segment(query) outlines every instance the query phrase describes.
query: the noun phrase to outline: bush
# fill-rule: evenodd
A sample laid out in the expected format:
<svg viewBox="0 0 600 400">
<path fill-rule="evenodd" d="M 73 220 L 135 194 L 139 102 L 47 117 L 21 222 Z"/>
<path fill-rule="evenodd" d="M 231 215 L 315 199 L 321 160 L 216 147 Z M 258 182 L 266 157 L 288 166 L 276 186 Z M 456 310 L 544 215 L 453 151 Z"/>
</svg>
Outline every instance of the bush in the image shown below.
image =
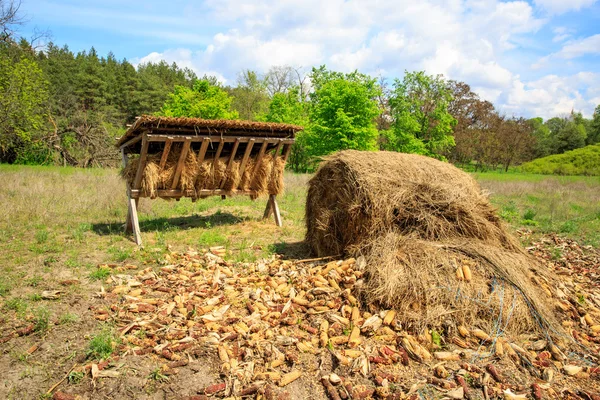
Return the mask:
<svg viewBox="0 0 600 400">
<path fill-rule="evenodd" d="M 596 176 L 600 175 L 600 144 L 597 144 L 570 151 L 557 155 L 553 155 L 537 159 L 522 165 L 521 168 L 523 172 L 527 172 L 539 174 L 572 175 L 581 175 Z"/>
</svg>

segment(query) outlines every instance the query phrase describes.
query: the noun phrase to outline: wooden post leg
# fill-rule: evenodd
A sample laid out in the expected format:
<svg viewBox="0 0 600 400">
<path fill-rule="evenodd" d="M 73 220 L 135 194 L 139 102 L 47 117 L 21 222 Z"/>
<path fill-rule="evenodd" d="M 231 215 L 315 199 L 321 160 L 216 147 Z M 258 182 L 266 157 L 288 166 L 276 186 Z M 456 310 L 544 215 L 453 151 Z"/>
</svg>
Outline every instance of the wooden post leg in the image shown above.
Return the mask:
<svg viewBox="0 0 600 400">
<path fill-rule="evenodd" d="M 273 211 L 273 207 L 271 199 L 271 194 L 268 200 L 263 216 L 263 219 L 268 219 L 271 215 Z"/>
<path fill-rule="evenodd" d="M 138 246 L 142 244 L 141 236 L 141 232 L 139 226 L 139 222 L 137 212 L 137 208 L 139 199 L 133 199 L 129 196 L 128 203 L 128 212 L 127 227 L 127 231 L 129 232 L 133 231 L 135 241 Z"/>
<path fill-rule="evenodd" d="M 273 211 L 275 220 L 277 226 L 280 227 L 282 226 L 282 222 L 280 212 L 277 201 L 276 200 L 276 195 L 270 195 L 269 200 L 269 201 L 272 205 L 271 207 Z"/>
</svg>

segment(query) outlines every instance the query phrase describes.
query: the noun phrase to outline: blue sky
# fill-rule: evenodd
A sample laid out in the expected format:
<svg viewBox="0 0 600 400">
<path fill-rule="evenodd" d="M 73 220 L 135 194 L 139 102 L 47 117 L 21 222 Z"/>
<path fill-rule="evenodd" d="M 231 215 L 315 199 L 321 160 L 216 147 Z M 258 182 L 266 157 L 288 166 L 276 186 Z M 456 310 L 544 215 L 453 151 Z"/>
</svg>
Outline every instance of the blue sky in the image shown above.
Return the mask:
<svg viewBox="0 0 600 400">
<path fill-rule="evenodd" d="M 247 68 L 265 72 L 273 65 L 290 65 L 308 72 L 311 66 L 324 64 L 333 69 L 347 71 L 358 69 L 363 72 L 390 78 L 401 77 L 404 70 L 423 70 L 466 82 L 483 98 L 491 101 L 507 115 L 549 117 L 577 110 L 589 117 L 600 102 L 600 0 L 542 0 L 520 1 L 480 0 L 306 0 L 302 1 L 276 0 L 135 1 L 99 0 L 23 0 L 22 10 L 28 18 L 28 24 L 20 30 L 27 38 L 34 28 L 49 29 L 56 44 L 66 44 L 75 52 L 94 46 L 101 55 L 112 51 L 118 59 L 126 58 L 134 63 L 163 60 L 192 68 L 200 75 L 212 73 L 227 83 L 234 83 L 239 70 Z"/>
</svg>

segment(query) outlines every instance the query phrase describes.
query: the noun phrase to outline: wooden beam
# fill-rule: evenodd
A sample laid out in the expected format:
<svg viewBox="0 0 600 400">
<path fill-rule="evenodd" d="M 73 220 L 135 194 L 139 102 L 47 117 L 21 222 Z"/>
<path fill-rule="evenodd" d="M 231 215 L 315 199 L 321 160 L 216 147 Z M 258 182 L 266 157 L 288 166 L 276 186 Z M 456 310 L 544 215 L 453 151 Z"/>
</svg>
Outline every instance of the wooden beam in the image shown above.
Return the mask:
<svg viewBox="0 0 600 400">
<path fill-rule="evenodd" d="M 232 191 L 228 191 L 221 189 L 213 189 L 215 190 L 206 189 L 198 190 L 198 191 L 191 189 L 187 190 L 173 189 L 157 190 L 157 197 L 168 198 L 191 197 L 191 198 L 203 196 L 222 195 L 230 196 L 237 195 L 255 195 L 256 191 L 252 190 L 244 191 L 240 190 Z M 141 190 L 131 190 L 131 198 L 141 198 Z"/>
<path fill-rule="evenodd" d="M 168 139 L 165 143 L 165 147 L 164 147 L 159 166 L 159 170 L 163 170 L 167 161 L 168 157 L 173 141 L 172 139 Z"/>
<path fill-rule="evenodd" d="M 197 158 L 197 162 L 199 165 L 203 162 L 209 145 L 211 141 L 210 138 L 204 137 L 206 138 L 203 138 L 202 142 Z"/>
<path fill-rule="evenodd" d="M 240 166 L 239 173 L 241 177 L 244 173 L 250 154 L 255 142 L 255 139 L 251 139 L 248 143 L 241 163 Z"/>
<path fill-rule="evenodd" d="M 175 189 L 177 187 L 182 171 L 184 167 L 188 152 L 190 148 L 191 142 L 191 138 L 188 138 L 184 143 L 178 162 L 173 180 L 171 187 L 171 189 Z"/>
<path fill-rule="evenodd" d="M 144 135 L 138 135 L 121 145 L 119 149 L 124 150 L 128 147 L 140 141 Z"/>
<path fill-rule="evenodd" d="M 273 211 L 272 203 L 269 198 L 267 202 L 265 210 L 263 215 L 263 219 L 267 219 L 269 218 Z"/>
<path fill-rule="evenodd" d="M 285 132 L 276 132 L 270 129 L 264 130 L 252 130 L 243 128 L 233 129 L 223 129 L 203 127 L 181 127 L 171 128 L 163 126 L 161 127 L 147 127 L 150 131 L 154 131 L 158 134 L 164 133 L 167 134 L 172 133 L 176 135 L 190 136 L 195 135 L 205 135 L 207 134 L 215 136 L 226 136 L 265 137 L 273 136 L 277 138 L 292 138 L 295 136 L 295 132 L 291 131 Z"/>
<path fill-rule="evenodd" d="M 142 181 L 143 175 L 145 168 L 147 157 L 149 142 L 145 134 L 142 139 L 142 146 L 138 166 L 138 170 L 137 170 L 132 189 L 139 189 Z"/>
<path fill-rule="evenodd" d="M 248 143 L 253 140 L 261 142 L 266 141 L 271 144 L 277 143 L 281 140 L 285 144 L 290 144 L 296 141 L 292 138 L 286 138 L 282 139 L 278 138 L 260 138 L 237 136 L 229 136 L 223 137 L 216 135 L 210 135 L 184 136 L 164 135 L 152 134 L 148 134 L 148 139 L 152 142 L 165 142 L 169 139 L 175 142 L 185 142 L 189 137 L 193 143 L 201 142 L 207 138 L 213 141 L 217 140 L 227 143 L 234 143 L 239 139 L 240 143 Z"/>
</svg>

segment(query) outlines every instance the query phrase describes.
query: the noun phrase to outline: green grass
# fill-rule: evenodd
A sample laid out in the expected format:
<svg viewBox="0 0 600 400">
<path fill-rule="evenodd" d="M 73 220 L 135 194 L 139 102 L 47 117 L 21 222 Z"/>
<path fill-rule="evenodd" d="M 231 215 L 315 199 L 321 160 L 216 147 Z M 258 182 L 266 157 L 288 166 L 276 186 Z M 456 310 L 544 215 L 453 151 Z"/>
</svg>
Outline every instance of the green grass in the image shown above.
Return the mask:
<svg viewBox="0 0 600 400">
<path fill-rule="evenodd" d="M 111 271 L 109 268 L 103 267 L 98 267 L 98 268 L 91 272 L 89 276 L 90 279 L 95 280 L 102 280 L 106 278 L 111 275 Z"/>
<path fill-rule="evenodd" d="M 497 207 L 500 216 L 515 228 L 529 228 L 535 233 L 557 233 L 600 248 L 600 186 L 600 177 L 570 176 L 550 176 L 521 173 L 480 173 L 474 175 L 484 190 L 489 191 L 491 202 Z"/>
<path fill-rule="evenodd" d="M 586 146 L 582 148 L 566 152 L 562 154 L 553 155 L 537 159 L 522 165 L 521 170 L 526 172 L 540 174 L 575 175 L 600 176 L 600 144 Z"/>
<path fill-rule="evenodd" d="M 118 341 L 116 336 L 114 335 L 113 330 L 110 326 L 106 325 L 90 340 L 86 354 L 88 358 L 93 359 L 99 360 L 106 359 L 112 354 Z"/>
</svg>

